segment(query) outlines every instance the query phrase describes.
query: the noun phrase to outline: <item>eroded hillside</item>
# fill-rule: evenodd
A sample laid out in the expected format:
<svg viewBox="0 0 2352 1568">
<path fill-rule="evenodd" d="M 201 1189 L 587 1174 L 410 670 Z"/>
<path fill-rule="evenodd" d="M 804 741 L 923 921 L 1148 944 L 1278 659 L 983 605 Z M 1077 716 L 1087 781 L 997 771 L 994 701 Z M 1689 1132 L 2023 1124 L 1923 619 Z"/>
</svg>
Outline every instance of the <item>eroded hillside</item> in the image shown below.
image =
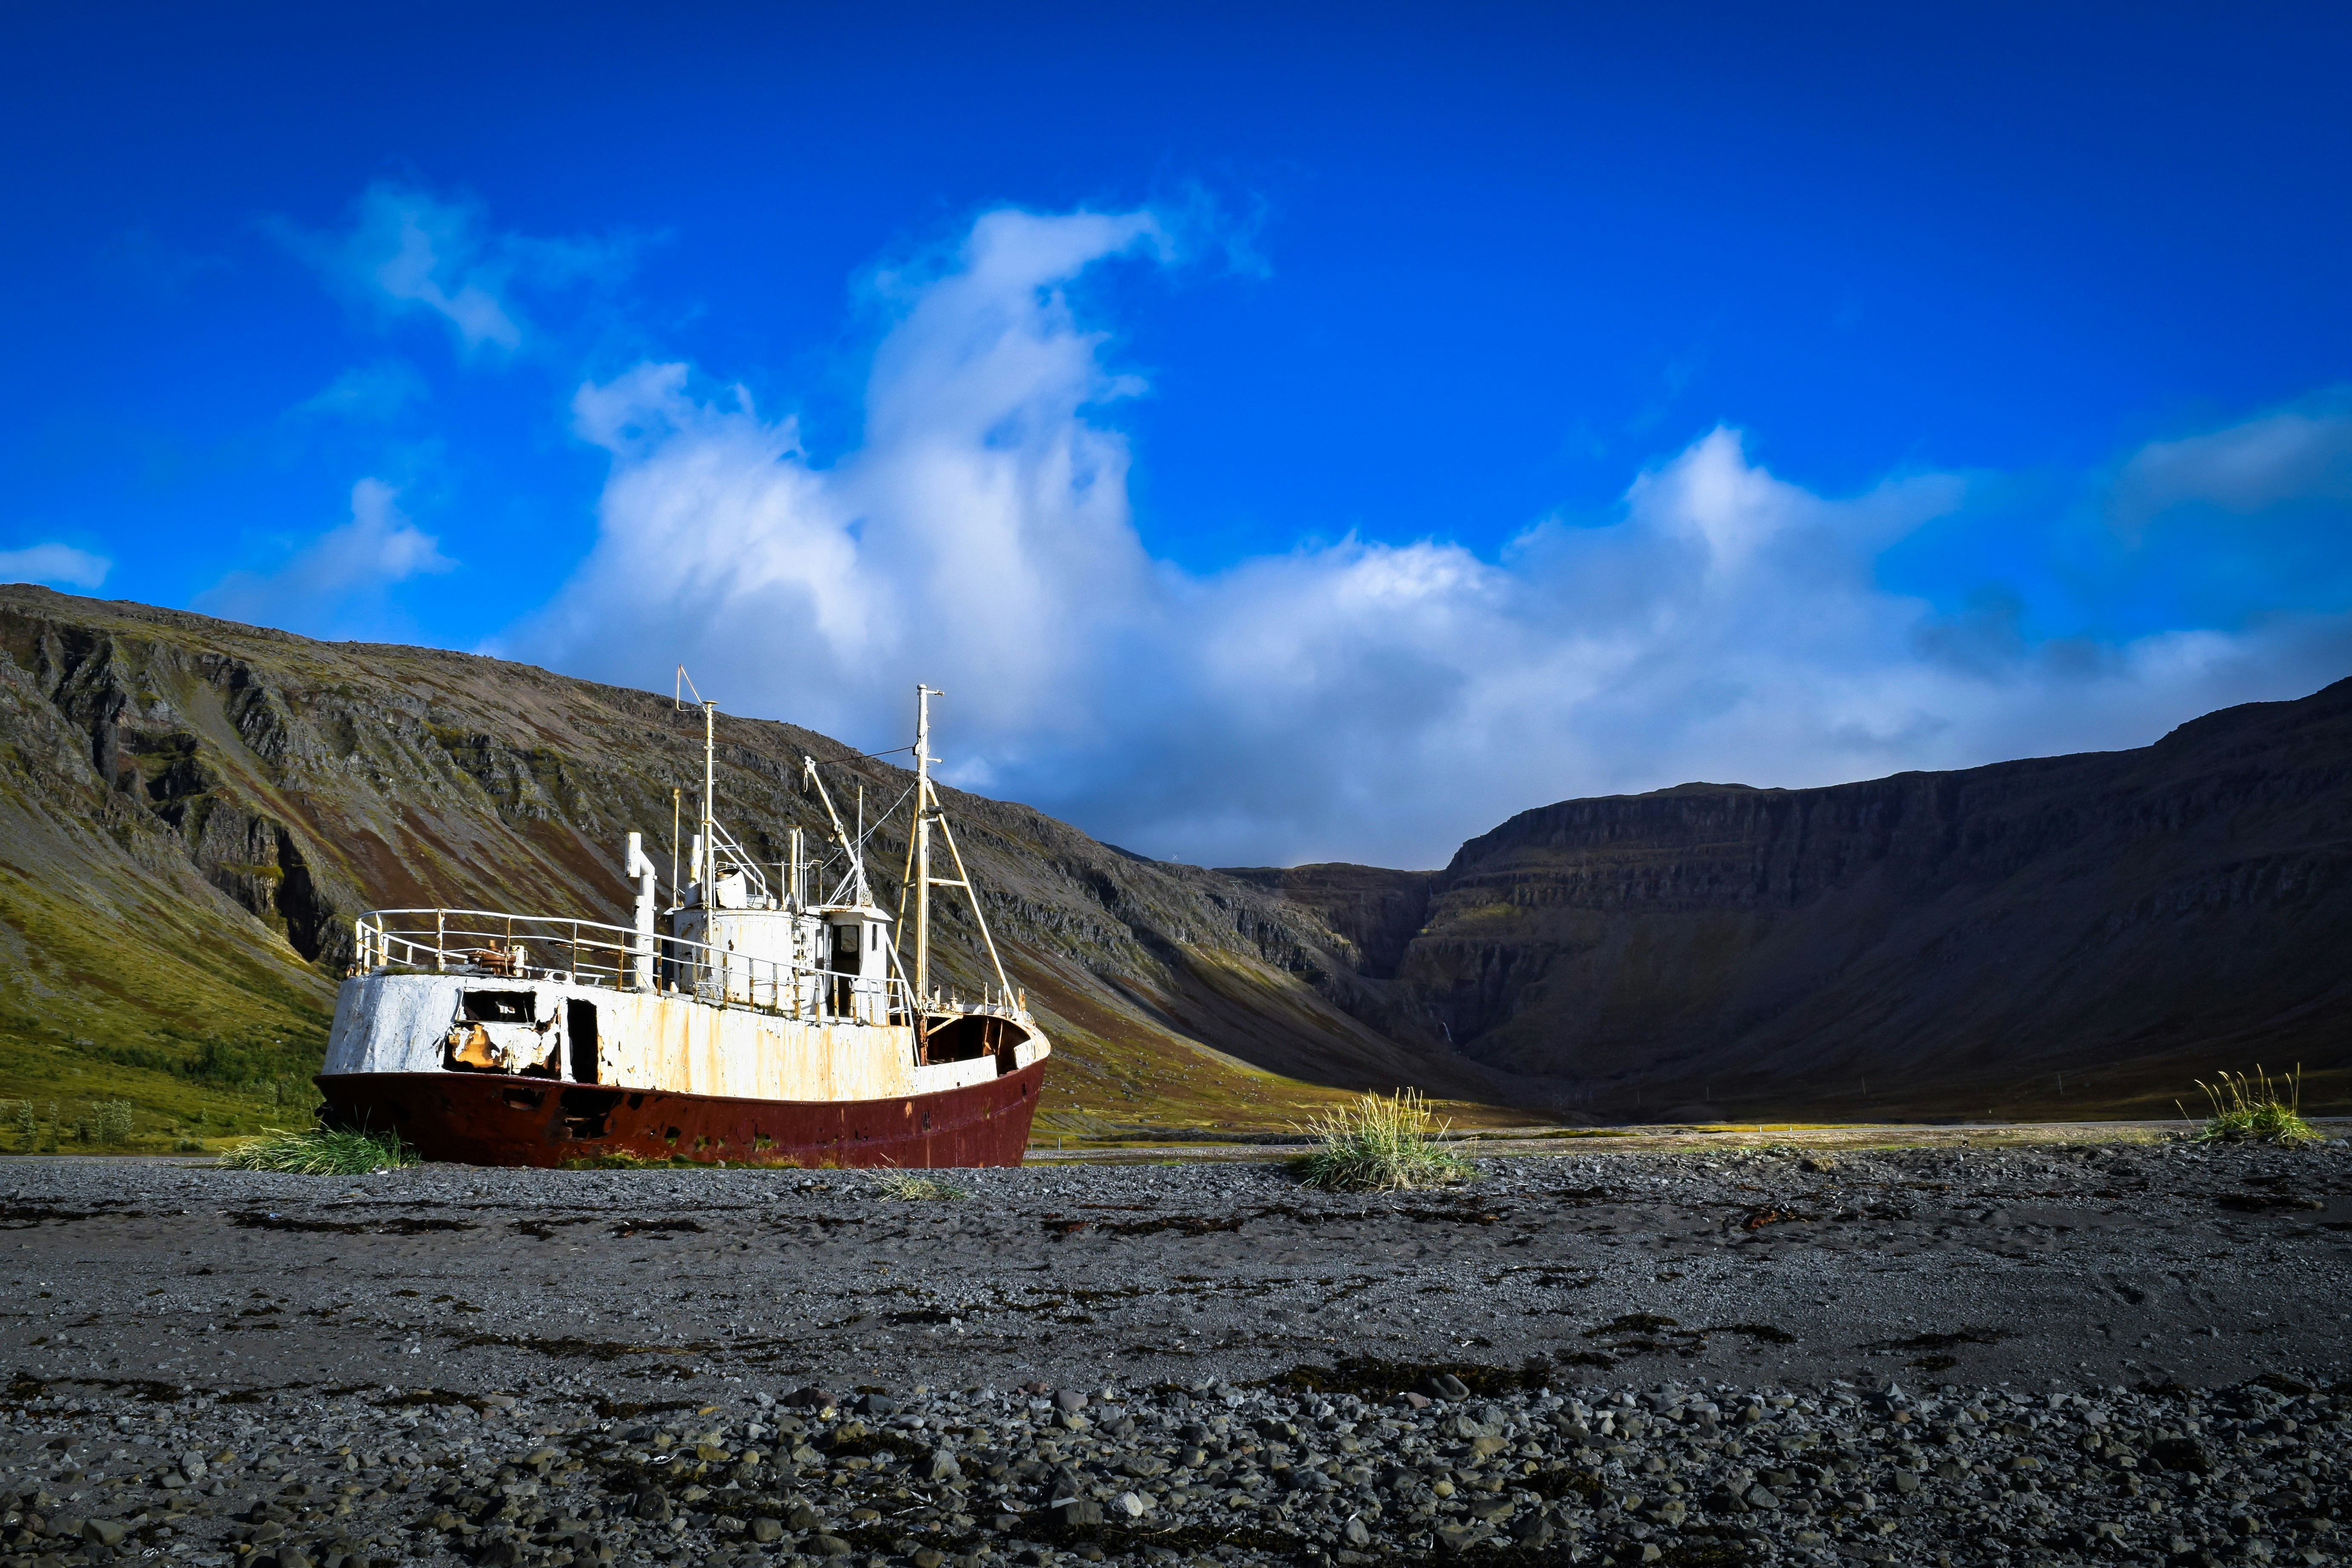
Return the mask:
<svg viewBox="0 0 2352 1568">
<path fill-rule="evenodd" d="M 5 1096 L 126 1092 L 148 1101 L 277 1084 L 292 1094 L 314 1066 L 359 911 L 439 903 L 625 920 L 620 859 L 625 833 L 641 829 L 665 863 L 676 791 L 700 788 L 700 724 L 661 696 L 578 681 L 498 659 L 407 647 L 323 643 L 190 614 L 0 588 L 0 809 Z M 1385 1034 L 1363 1023 L 1398 1011 L 1351 937 L 1276 895 L 1217 873 L 1138 859 L 1026 807 L 948 791 L 947 802 L 1009 964 L 1064 1052 L 1043 1125 L 1076 1129 L 1139 1121 L 1280 1126 L 1339 1089 L 1416 1083 L 1442 1095 L 1494 1100 L 1511 1086 L 1406 1029 Z M 792 826 L 822 833 L 824 809 L 800 784 L 803 754 L 816 755 L 845 811 L 863 787 L 869 815 L 902 801 L 911 775 L 793 725 L 720 716 L 718 795 L 725 819 L 754 857 L 782 860 Z M 971 987 L 983 973 L 970 914 L 950 902 L 942 919 L 946 983 Z M 875 834 L 868 864 L 885 903 L 896 901 L 904 814 Z"/>
<path fill-rule="evenodd" d="M 2210 714 L 2147 748 L 1794 791 L 1706 784 L 1536 808 L 1469 842 L 1438 872 L 1331 865 L 1216 871 L 1140 859 L 1024 806 L 948 792 L 949 804 L 1010 965 L 1064 1050 L 1042 1127 L 1286 1126 L 1340 1090 L 1410 1084 L 1456 1101 L 1459 1117 L 1652 1119 L 2161 1115 L 2218 1068 L 2307 1064 L 2317 1104 L 2338 1105 L 2352 1080 L 2352 681 L 2305 699 Z M 700 787 L 699 722 L 667 699 L 456 652 L 314 641 L 185 614 L 12 587 L 0 599 L 0 1099 L 132 1094 L 151 1105 L 257 1118 L 273 1094 L 301 1098 L 361 910 L 441 903 L 621 919 L 623 837 L 641 829 L 665 863 L 675 793 Z M 823 810 L 800 785 L 803 754 L 818 756 L 844 808 L 887 813 L 907 794 L 908 773 L 792 725 L 720 717 L 721 812 L 755 857 L 782 859 L 790 829 L 822 830 Z M 983 973 L 969 914 L 950 902 L 941 921 L 945 982 L 968 988 Z M 876 833 L 869 860 L 879 894 L 896 900 L 904 814 Z"/>
<path fill-rule="evenodd" d="M 2306 1064 L 2315 1103 L 2340 1104 L 2352 1078 L 2352 679 L 2298 701 L 2246 705 L 2191 721 L 2153 746 L 1796 791 L 1696 784 L 1638 796 L 1576 800 L 1526 812 L 1465 845 L 1432 883 L 1426 919 L 1393 970 L 1400 996 L 1437 1016 L 1467 1052 L 1499 1068 L 1573 1080 L 1586 1108 L 1647 1119 L 1771 1110 L 1792 1116 L 2166 1114 L 2220 1068 Z"/>
</svg>

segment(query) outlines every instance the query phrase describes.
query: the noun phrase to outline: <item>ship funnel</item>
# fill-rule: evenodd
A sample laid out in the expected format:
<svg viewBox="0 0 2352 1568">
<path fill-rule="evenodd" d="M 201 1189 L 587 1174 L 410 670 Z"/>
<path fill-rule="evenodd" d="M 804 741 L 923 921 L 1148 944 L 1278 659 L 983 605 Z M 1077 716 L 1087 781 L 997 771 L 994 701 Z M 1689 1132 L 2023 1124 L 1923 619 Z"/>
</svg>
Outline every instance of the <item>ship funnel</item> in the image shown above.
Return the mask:
<svg viewBox="0 0 2352 1568">
<path fill-rule="evenodd" d="M 641 832 L 631 832 L 626 837 L 625 872 L 638 879 L 634 924 L 636 934 L 632 964 L 634 986 L 637 991 L 650 991 L 654 985 L 652 977 L 656 868 L 644 851 Z"/>
</svg>

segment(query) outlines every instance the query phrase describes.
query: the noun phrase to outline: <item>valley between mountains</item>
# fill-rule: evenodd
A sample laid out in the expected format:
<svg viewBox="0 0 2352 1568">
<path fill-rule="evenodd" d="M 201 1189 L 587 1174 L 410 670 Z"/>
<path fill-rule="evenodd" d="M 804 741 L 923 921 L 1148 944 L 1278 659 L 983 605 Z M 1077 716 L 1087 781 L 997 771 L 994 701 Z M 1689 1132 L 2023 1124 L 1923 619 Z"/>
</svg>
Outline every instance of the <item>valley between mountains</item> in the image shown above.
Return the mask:
<svg viewBox="0 0 2352 1568">
<path fill-rule="evenodd" d="M 2335 1108 L 2352 1079 L 2352 679 L 2305 699 L 2210 714 L 2149 747 L 1797 791 L 1710 784 L 1533 808 L 1465 845 L 1442 870 L 1333 866 L 1214 870 L 1137 858 L 1023 805 L 944 792 L 992 926 L 1059 1053 L 1038 1131 L 1047 1137 L 1281 1130 L 1356 1089 L 1419 1086 L 1465 1125 L 1604 1119 L 2025 1117 L 2168 1114 L 2192 1078 L 2255 1061 L 2307 1067 L 2306 1110 Z M 438 903 L 624 920 L 623 839 L 638 829 L 666 867 L 674 791 L 699 789 L 700 725 L 668 699 L 441 649 L 319 642 L 188 613 L 0 587 L 0 1099 L 134 1101 L 142 1128 L 247 1129 L 307 1094 L 360 911 Z M 792 724 L 719 716 L 721 812 L 751 855 L 782 860 L 792 827 L 820 832 L 824 809 L 798 785 L 803 752 L 821 759 L 836 798 L 889 808 L 911 775 Z M 947 983 L 976 988 L 984 963 L 967 911 L 941 911 Z M 871 840 L 877 893 L 896 904 L 903 816 Z"/>
</svg>

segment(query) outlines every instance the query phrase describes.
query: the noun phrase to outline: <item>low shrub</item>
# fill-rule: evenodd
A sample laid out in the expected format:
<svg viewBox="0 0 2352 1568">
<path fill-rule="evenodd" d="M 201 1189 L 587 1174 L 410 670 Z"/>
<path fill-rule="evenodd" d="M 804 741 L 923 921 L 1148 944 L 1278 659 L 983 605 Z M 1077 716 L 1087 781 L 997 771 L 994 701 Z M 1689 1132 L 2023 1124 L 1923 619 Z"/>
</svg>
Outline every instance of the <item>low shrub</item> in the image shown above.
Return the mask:
<svg viewBox="0 0 2352 1568">
<path fill-rule="evenodd" d="M 2197 1136 L 2199 1142 L 2269 1142 L 2289 1147 L 2324 1143 L 2325 1136 L 2299 1115 L 2300 1066 L 2279 1079 L 2272 1080 L 2258 1063 L 2252 1074 L 2221 1072 L 2218 1087 L 2196 1080 L 2210 1104 L 2212 1112 Z"/>
<path fill-rule="evenodd" d="M 1292 1162 L 1292 1169 L 1303 1184 L 1331 1191 L 1406 1190 L 1460 1183 L 1475 1176 L 1471 1163 L 1438 1142 L 1450 1124 L 1435 1121 L 1417 1090 L 1402 1089 L 1389 1098 L 1368 1093 L 1353 1105 L 1344 1106 L 1309 1122 L 1304 1131 L 1320 1140 L 1318 1147 Z"/>
<path fill-rule="evenodd" d="M 237 1142 L 220 1157 L 220 1165 L 234 1169 L 301 1174 L 352 1175 L 417 1164 L 420 1157 L 391 1131 L 376 1132 L 316 1127 L 299 1131 L 272 1129 Z"/>
<path fill-rule="evenodd" d="M 134 1108 L 131 1100 L 121 1100 L 98 1102 L 94 1109 L 95 1141 L 107 1147 L 121 1147 L 131 1142 L 134 1130 Z"/>
<path fill-rule="evenodd" d="M 918 1175 L 910 1172 L 893 1170 L 873 1173 L 868 1179 L 877 1195 L 888 1200 L 909 1201 L 959 1200 L 966 1196 L 962 1189 L 929 1177 Z"/>
</svg>

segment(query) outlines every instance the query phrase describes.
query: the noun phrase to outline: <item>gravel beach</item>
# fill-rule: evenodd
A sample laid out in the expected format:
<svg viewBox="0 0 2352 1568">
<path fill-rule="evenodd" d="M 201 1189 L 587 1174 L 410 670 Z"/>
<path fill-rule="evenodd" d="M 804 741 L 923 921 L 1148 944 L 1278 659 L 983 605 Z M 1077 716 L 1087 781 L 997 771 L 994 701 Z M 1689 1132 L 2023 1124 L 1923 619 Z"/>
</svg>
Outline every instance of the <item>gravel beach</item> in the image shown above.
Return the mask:
<svg viewBox="0 0 2352 1568">
<path fill-rule="evenodd" d="M 2168 1145 L 1565 1155 L 1484 1160 L 1468 1188 L 1364 1197 L 1309 1193 L 1270 1165 L 1059 1166 L 941 1173 L 963 1196 L 899 1201 L 858 1173 L 744 1170 L 545 1173 L 432 1166 L 360 1178 L 282 1178 L 152 1161 L 12 1159 L 0 1168 L 6 1278 L 0 1564 L 155 1561 L 304 1568 L 401 1563 L 1138 1562 L 1822 1563 L 2342 1562 L 2352 1394 L 2352 1154 Z"/>
</svg>

